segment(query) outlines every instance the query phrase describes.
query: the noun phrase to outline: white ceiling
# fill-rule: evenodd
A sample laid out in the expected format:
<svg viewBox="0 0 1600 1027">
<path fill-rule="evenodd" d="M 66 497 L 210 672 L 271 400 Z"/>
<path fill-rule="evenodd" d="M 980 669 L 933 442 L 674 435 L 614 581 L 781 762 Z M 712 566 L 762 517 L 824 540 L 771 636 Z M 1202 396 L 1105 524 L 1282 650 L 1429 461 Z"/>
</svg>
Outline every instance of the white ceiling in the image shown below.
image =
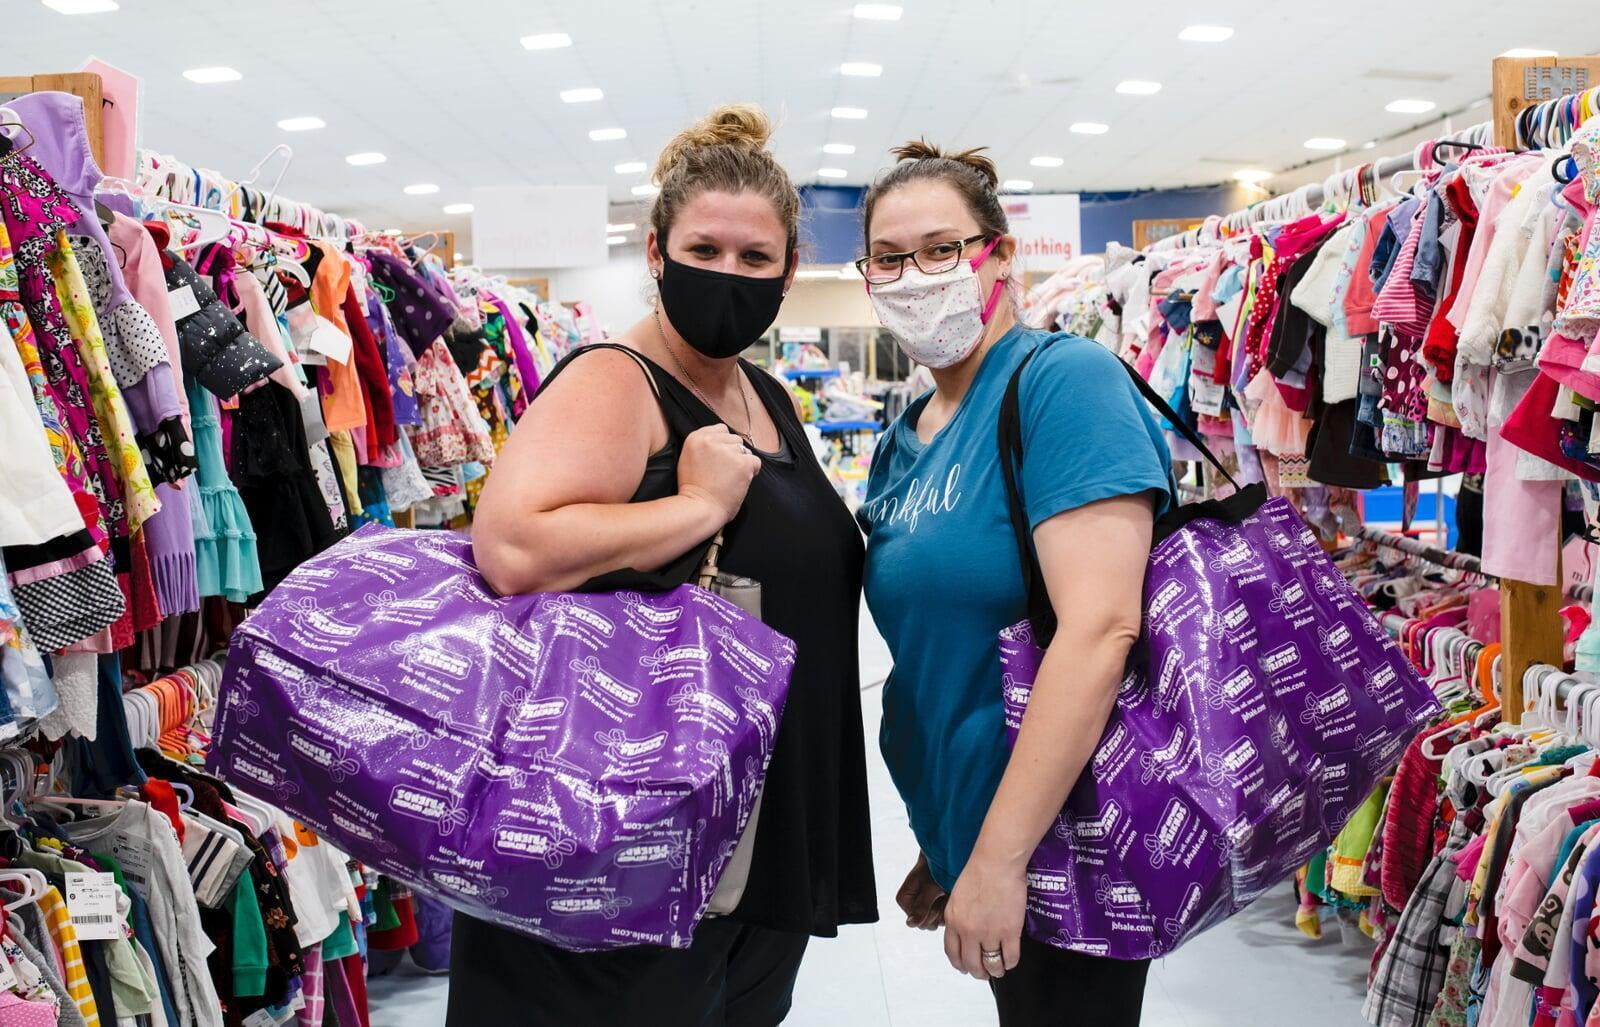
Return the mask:
<svg viewBox="0 0 1600 1027">
<path fill-rule="evenodd" d="M 867 183 L 893 144 L 921 135 L 947 146 L 988 145 L 1006 177 L 1031 179 L 1039 190 L 1109 190 L 1218 182 L 1245 166 L 1279 170 L 1318 156 L 1301 145 L 1312 136 L 1338 137 L 1358 145 L 1433 117 L 1385 113 L 1384 104 L 1401 97 L 1433 100 L 1446 112 L 1488 95 L 1491 58 L 1512 46 L 1590 53 L 1600 49 L 1600 22 L 1583 0 L 1548 0 L 1511 10 L 1500 0 L 1452 0 L 1448 5 L 1362 0 L 1323 4 L 1261 0 L 1127 0 L 1096 4 L 1042 0 L 906 0 L 898 23 L 852 18 L 853 0 L 588 0 L 275 0 L 270 3 L 127 0 L 113 13 L 67 17 L 33 0 L 6 0 L 0 74 L 74 70 L 92 54 L 145 78 L 143 145 L 238 177 L 280 140 L 296 149 L 283 193 L 380 227 L 467 229 L 469 218 L 439 210 L 487 185 L 606 183 L 615 202 L 630 202 L 644 175 L 618 176 L 613 164 L 653 158 L 672 133 L 719 102 L 758 101 L 779 119 L 774 148 L 799 182 L 816 181 L 819 167 L 845 168 L 845 183 Z M 180 76 L 189 67 L 230 64 L 244 76 L 232 84 L 196 85 Z M 1221 45 L 1180 42 L 1178 31 L 1194 23 L 1231 26 L 1237 33 Z M 519 37 L 553 30 L 570 34 L 571 48 L 529 52 Z M 1151 98 L 1117 94 L 1122 79 L 1159 80 L 1165 89 Z M 324 130 L 286 134 L 275 122 L 304 114 L 324 118 Z M 558 92 L 588 85 L 605 90 L 600 103 L 563 104 Z M 841 78 L 843 61 L 880 63 L 881 78 Z M 344 155 L 374 149 L 389 156 L 380 166 L 349 167 Z M 1066 127 L 1077 120 L 1107 123 L 1104 136 L 1071 135 Z M 624 141 L 592 143 L 590 129 L 625 128 Z M 835 105 L 867 108 L 865 121 L 834 120 Z M 1028 166 L 1039 153 L 1066 158 L 1059 169 Z M 854 156 L 823 155 L 828 141 L 855 144 Z M 404 185 L 437 182 L 435 195 L 407 196 Z"/>
</svg>

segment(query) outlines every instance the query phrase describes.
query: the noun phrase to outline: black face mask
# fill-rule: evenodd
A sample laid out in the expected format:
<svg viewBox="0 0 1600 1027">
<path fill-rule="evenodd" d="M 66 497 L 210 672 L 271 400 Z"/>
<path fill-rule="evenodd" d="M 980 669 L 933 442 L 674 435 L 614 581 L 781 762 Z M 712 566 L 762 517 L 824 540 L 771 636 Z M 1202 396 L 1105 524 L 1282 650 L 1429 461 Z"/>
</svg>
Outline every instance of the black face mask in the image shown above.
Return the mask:
<svg viewBox="0 0 1600 1027">
<path fill-rule="evenodd" d="M 658 284 L 663 308 L 672 325 L 693 348 L 707 357 L 717 359 L 735 356 L 757 341 L 775 320 L 783 299 L 788 267 L 787 261 L 784 274 L 776 277 L 757 277 L 718 272 L 682 264 L 669 257 L 662 241 L 663 274 Z"/>
</svg>

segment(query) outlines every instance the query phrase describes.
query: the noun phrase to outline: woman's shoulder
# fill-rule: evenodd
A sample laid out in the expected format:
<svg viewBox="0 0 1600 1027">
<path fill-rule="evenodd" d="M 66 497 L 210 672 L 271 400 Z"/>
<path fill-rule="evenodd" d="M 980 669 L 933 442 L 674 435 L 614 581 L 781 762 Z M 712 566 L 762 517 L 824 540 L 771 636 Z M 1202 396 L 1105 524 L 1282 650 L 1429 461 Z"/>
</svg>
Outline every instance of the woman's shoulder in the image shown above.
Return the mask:
<svg viewBox="0 0 1600 1027">
<path fill-rule="evenodd" d="M 636 347 L 628 344 L 626 337 L 619 337 L 602 344 L 584 345 L 570 352 L 546 379 L 542 390 L 560 388 L 568 392 L 599 387 L 634 398 L 639 391 L 653 392 L 659 379 L 655 363 Z"/>
<path fill-rule="evenodd" d="M 1033 362 L 1038 375 L 1031 371 L 1025 377 L 1035 382 L 1047 381 L 1053 384 L 1072 386 L 1075 391 L 1092 385 L 1103 388 L 1112 382 L 1119 382 L 1126 378 L 1127 371 L 1120 358 L 1100 343 L 1072 333 L 1025 329 L 1021 340 L 1024 346 L 1037 352 Z"/>
</svg>

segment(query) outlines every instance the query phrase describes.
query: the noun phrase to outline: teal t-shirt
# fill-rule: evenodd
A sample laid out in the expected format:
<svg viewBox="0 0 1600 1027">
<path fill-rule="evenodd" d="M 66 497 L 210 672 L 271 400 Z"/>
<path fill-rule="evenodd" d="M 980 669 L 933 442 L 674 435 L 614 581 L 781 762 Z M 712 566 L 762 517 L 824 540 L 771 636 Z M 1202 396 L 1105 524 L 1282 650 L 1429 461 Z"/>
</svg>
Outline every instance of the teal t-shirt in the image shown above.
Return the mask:
<svg viewBox="0 0 1600 1027">
<path fill-rule="evenodd" d="M 1024 371 L 1019 395 L 1024 453 L 1020 487 L 1031 525 L 1099 500 L 1148 492 L 1167 493 L 1171 460 L 1155 419 L 1114 354 L 1089 339 L 1015 328 L 990 349 L 954 417 L 926 446 L 916 437 L 915 424 L 929 397 L 918 398 L 881 438 L 873 459 L 866 498 L 858 516 L 869 538 L 864 593 L 895 664 L 883 690 L 882 751 L 936 881 L 950 890 L 968 858 L 1008 760 L 996 634 L 1026 616 L 1025 593 L 999 463 L 996 423 L 1004 391 L 1021 360 L 1037 345 L 1050 344 Z"/>
</svg>

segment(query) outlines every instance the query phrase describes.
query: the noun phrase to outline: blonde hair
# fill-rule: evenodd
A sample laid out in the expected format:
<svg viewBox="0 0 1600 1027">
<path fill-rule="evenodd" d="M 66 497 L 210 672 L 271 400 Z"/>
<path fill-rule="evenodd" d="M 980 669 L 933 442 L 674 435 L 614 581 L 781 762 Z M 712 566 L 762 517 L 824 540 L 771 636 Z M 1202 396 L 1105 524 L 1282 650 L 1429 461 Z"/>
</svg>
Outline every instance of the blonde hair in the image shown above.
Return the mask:
<svg viewBox="0 0 1600 1027">
<path fill-rule="evenodd" d="M 786 261 L 798 243 L 800 199 L 788 175 L 765 145 L 772 135 L 772 124 L 762 108 L 751 104 L 733 104 L 718 107 L 672 139 L 658 156 L 654 176 L 660 188 L 649 215 L 663 249 L 678 212 L 696 196 L 705 191 L 752 192 L 769 199 L 787 234 Z"/>
</svg>

